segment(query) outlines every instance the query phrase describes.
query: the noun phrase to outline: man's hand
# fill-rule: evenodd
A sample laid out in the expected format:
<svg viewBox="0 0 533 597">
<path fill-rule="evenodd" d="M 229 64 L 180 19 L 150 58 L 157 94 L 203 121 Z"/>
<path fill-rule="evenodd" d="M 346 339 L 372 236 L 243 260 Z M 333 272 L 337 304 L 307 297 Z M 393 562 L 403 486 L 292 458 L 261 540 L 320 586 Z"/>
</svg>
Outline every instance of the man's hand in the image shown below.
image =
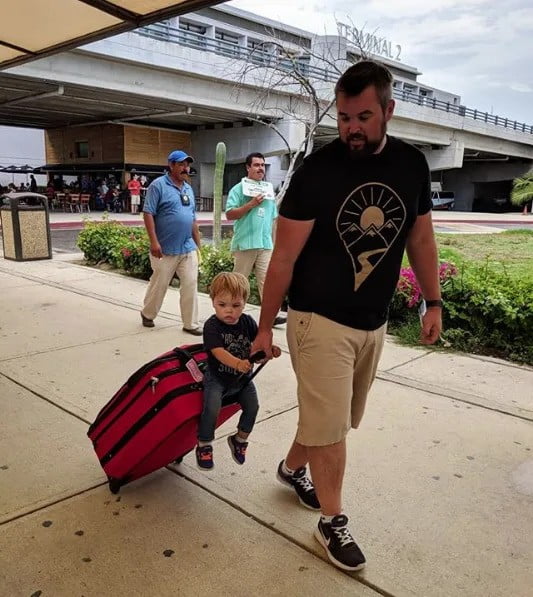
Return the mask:
<svg viewBox="0 0 533 597">
<path fill-rule="evenodd" d="M 152 243 L 150 247 L 150 252 L 153 257 L 161 259 L 163 255 L 161 247 L 159 243 Z"/>
<path fill-rule="evenodd" d="M 264 196 L 263 194 L 259 194 L 252 198 L 250 202 L 253 208 L 254 207 L 259 206 L 263 201 L 264 200 Z"/>
<path fill-rule="evenodd" d="M 272 329 L 264 332 L 259 331 L 255 339 L 252 344 L 251 350 L 251 354 L 255 354 L 255 353 L 260 351 L 264 351 L 266 356 L 264 360 L 269 360 L 273 358 L 273 347 L 272 343 L 273 339 Z"/>
<path fill-rule="evenodd" d="M 426 345 L 434 344 L 438 339 L 442 330 L 442 316 L 441 309 L 437 307 L 429 307 L 422 318 L 421 324 L 421 331 L 420 340 L 421 344 Z"/>
</svg>

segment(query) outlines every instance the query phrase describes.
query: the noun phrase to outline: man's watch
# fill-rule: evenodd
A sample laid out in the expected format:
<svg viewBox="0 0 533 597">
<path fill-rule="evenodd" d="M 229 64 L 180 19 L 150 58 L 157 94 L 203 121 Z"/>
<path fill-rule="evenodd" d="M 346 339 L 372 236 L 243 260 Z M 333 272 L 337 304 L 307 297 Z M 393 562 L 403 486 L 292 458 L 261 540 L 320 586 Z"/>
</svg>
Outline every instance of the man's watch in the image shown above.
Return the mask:
<svg viewBox="0 0 533 597">
<path fill-rule="evenodd" d="M 432 300 L 427 300 L 425 301 L 427 309 L 428 308 L 434 307 L 443 308 L 443 301 L 440 299 L 436 299 Z"/>
</svg>

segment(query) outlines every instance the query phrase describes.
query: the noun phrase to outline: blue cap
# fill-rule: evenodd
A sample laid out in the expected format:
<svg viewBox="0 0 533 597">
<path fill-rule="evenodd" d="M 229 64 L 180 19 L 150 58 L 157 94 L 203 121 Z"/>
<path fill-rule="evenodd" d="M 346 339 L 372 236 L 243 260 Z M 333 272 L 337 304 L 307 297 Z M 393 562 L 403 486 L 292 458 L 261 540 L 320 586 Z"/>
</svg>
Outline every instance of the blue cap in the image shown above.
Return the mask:
<svg viewBox="0 0 533 597">
<path fill-rule="evenodd" d="M 186 160 L 187 160 L 192 163 L 194 161 L 192 157 L 187 154 L 187 153 L 181 150 L 173 150 L 168 156 L 168 161 L 171 162 L 182 162 Z"/>
</svg>

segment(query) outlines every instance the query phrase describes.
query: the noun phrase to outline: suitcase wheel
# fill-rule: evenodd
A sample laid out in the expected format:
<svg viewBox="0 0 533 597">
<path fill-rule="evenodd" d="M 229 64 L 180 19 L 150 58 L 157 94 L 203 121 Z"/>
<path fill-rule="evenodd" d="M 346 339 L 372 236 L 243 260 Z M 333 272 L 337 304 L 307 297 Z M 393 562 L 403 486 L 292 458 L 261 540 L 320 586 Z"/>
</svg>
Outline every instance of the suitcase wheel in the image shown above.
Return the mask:
<svg viewBox="0 0 533 597">
<path fill-rule="evenodd" d="M 119 493 L 121 487 L 121 483 L 120 480 L 113 478 L 109 478 L 109 489 L 113 495 Z"/>
</svg>

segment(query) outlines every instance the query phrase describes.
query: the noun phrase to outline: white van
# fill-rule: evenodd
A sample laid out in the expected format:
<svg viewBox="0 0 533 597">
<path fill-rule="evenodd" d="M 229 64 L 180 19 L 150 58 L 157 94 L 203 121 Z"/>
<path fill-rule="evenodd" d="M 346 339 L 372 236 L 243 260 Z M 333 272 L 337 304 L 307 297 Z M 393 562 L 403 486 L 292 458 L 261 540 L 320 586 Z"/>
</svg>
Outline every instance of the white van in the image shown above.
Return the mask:
<svg viewBox="0 0 533 597">
<path fill-rule="evenodd" d="M 440 209 L 453 210 L 455 203 L 455 197 L 454 192 L 448 191 L 432 191 L 431 197 L 433 204 L 433 209 Z"/>
</svg>

